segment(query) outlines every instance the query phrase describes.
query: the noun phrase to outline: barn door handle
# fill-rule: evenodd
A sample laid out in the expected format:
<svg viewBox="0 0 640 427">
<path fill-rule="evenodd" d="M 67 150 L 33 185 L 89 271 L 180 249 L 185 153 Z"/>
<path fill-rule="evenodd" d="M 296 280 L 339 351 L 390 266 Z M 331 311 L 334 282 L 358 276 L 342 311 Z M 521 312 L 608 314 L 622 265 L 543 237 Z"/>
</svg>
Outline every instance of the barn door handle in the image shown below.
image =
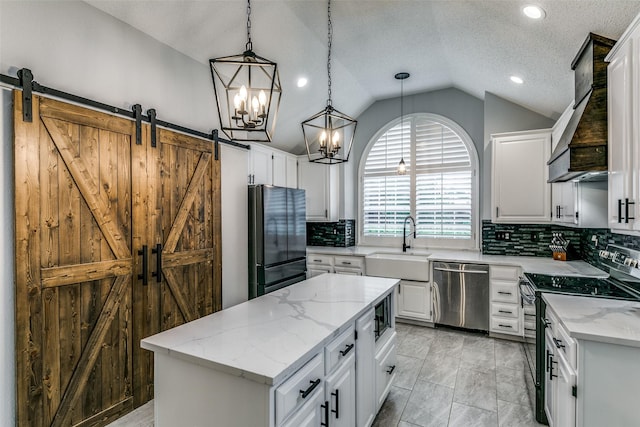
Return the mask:
<svg viewBox="0 0 640 427">
<path fill-rule="evenodd" d="M 156 282 L 160 283 L 161 281 L 162 283 L 162 245 L 158 243 L 154 249 L 152 249 L 152 254 L 156 254 L 156 272 L 153 272 L 151 276 L 156 277 Z"/>
<path fill-rule="evenodd" d="M 138 274 L 138 279 L 142 279 L 142 283 L 144 286 L 148 285 L 148 247 L 147 245 L 143 245 L 141 250 L 138 251 L 138 255 L 142 256 L 142 274 Z"/>
</svg>

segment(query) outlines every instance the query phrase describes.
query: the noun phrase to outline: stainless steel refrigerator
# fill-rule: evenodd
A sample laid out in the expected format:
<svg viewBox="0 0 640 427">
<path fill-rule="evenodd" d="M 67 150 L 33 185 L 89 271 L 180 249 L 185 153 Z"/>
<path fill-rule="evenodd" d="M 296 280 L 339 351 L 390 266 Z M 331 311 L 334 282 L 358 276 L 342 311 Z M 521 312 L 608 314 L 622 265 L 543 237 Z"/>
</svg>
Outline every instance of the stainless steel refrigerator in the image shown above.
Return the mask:
<svg viewBox="0 0 640 427">
<path fill-rule="evenodd" d="M 267 185 L 250 185 L 248 198 L 249 204 L 249 299 L 254 298 L 306 279 L 306 222 L 305 191 L 300 189 L 286 188 Z"/>
</svg>

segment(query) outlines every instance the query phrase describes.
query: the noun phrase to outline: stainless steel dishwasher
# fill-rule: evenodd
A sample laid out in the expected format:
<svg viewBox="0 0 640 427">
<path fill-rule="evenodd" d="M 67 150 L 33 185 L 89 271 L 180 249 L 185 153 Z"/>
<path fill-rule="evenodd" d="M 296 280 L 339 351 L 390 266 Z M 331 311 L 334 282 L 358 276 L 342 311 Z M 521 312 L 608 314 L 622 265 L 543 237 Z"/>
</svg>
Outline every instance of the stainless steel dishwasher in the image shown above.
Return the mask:
<svg viewBox="0 0 640 427">
<path fill-rule="evenodd" d="M 433 293 L 434 323 L 477 330 L 489 331 L 489 265 L 453 263 L 447 262 L 433 262 Z"/>
</svg>

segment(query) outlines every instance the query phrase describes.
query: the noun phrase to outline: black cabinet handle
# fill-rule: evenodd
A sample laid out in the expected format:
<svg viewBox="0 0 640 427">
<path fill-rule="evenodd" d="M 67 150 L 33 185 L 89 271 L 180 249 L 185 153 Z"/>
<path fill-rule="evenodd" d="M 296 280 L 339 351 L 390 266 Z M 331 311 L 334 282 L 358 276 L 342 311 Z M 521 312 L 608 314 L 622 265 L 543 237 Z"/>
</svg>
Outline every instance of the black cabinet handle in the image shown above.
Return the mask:
<svg viewBox="0 0 640 427">
<path fill-rule="evenodd" d="M 499 313 L 512 314 L 514 313 L 512 311 L 502 310 L 498 310 Z"/>
<path fill-rule="evenodd" d="M 320 379 L 316 379 L 315 381 L 310 381 L 310 386 L 305 390 L 300 390 L 301 396 L 304 400 L 310 393 L 312 393 L 315 388 L 319 385 L 321 381 Z"/>
<path fill-rule="evenodd" d="M 340 353 L 342 356 L 346 356 L 354 347 L 354 344 L 349 344 L 347 345 L 346 345 L 345 349 L 340 351 Z"/>
<path fill-rule="evenodd" d="M 557 375 L 554 375 L 553 370 L 553 364 L 556 363 L 556 364 L 558 363 L 553 360 L 553 356 L 552 353 L 549 357 L 549 362 L 550 360 L 549 367 L 549 378 L 552 382 L 553 378 L 557 378 Z"/>
<path fill-rule="evenodd" d="M 498 291 L 498 294 L 505 295 L 512 295 L 512 293 L 510 292 Z"/>
<path fill-rule="evenodd" d="M 332 392 L 331 395 L 335 397 L 336 400 L 335 405 L 335 410 L 332 409 L 331 412 L 336 414 L 336 419 L 339 419 L 339 389 L 336 389 L 335 392 Z"/>
<path fill-rule="evenodd" d="M 326 421 L 324 422 L 321 421 L 320 426 L 327 427 L 329 427 L 329 403 L 330 402 L 326 401 L 325 402 L 321 407 L 324 411 L 324 416 Z"/>
<path fill-rule="evenodd" d="M 390 376 L 393 373 L 396 367 L 396 365 L 391 365 L 393 366 L 390 366 L 388 370 L 386 371 Z"/>
<path fill-rule="evenodd" d="M 565 346 L 566 345 L 562 344 L 562 340 L 557 339 L 554 337 L 553 339 L 552 337 L 554 344 L 555 344 L 557 348 L 565 348 Z"/>
<path fill-rule="evenodd" d="M 548 351 L 550 350 L 546 350 L 546 368 L 545 366 L 546 372 L 549 372 L 549 366 L 550 364 L 549 359 L 551 355 L 552 354 Z"/>
<path fill-rule="evenodd" d="M 156 254 L 156 271 L 152 273 L 152 277 L 156 277 L 156 282 L 161 283 L 162 281 L 162 245 L 158 243 L 154 249 L 152 249 L 152 254 Z"/>
<path fill-rule="evenodd" d="M 141 250 L 138 251 L 138 255 L 142 256 L 142 274 L 138 274 L 138 279 L 142 279 L 142 282 L 143 286 L 149 285 L 148 284 L 148 247 L 147 245 L 143 245 Z"/>
<path fill-rule="evenodd" d="M 622 221 L 622 199 L 618 199 L 618 223 L 621 223 Z"/>
<path fill-rule="evenodd" d="M 551 322 L 548 319 L 544 318 L 542 319 L 545 329 L 551 326 Z"/>
<path fill-rule="evenodd" d="M 499 324 L 499 327 L 509 328 L 513 329 L 513 326 L 509 325 Z"/>
<path fill-rule="evenodd" d="M 631 220 L 633 220 L 636 218 L 634 217 L 629 217 L 629 205 L 635 205 L 635 202 L 630 202 L 628 198 L 625 198 L 625 223 L 628 223 L 630 219 Z"/>
</svg>

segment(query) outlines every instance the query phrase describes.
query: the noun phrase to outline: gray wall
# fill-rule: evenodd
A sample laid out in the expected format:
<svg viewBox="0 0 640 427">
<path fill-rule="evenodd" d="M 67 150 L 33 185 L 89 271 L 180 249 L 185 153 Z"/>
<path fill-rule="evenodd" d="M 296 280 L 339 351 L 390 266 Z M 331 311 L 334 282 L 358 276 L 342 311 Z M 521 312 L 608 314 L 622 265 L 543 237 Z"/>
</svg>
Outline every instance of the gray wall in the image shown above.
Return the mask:
<svg viewBox="0 0 640 427">
<path fill-rule="evenodd" d="M 481 176 L 484 170 L 482 153 L 483 147 L 484 105 L 483 101 L 456 88 L 449 88 L 440 90 L 412 95 L 404 95 L 404 114 L 421 113 L 427 113 L 438 114 L 456 122 L 468 133 L 477 149 Z M 349 165 L 352 182 L 345 184 L 345 188 L 349 188 L 354 196 L 345 195 L 344 199 L 346 204 L 344 210 L 354 212 L 356 220 L 359 216 L 357 211 L 358 197 L 358 169 L 362 160 L 362 155 L 367 145 L 379 130 L 393 120 L 400 117 L 400 101 L 398 97 L 375 102 L 358 117 L 358 126 L 351 155 L 354 161 Z M 345 180 L 350 175 L 345 173 Z"/>
<path fill-rule="evenodd" d="M 481 190 L 481 219 L 491 219 L 491 147 L 490 140 L 491 134 L 498 133 L 551 128 L 556 121 L 534 112 L 489 92 L 485 92 L 484 111 L 484 146 L 479 149 L 480 156 L 486 172 L 482 175 Z"/>
</svg>

